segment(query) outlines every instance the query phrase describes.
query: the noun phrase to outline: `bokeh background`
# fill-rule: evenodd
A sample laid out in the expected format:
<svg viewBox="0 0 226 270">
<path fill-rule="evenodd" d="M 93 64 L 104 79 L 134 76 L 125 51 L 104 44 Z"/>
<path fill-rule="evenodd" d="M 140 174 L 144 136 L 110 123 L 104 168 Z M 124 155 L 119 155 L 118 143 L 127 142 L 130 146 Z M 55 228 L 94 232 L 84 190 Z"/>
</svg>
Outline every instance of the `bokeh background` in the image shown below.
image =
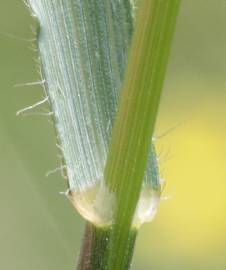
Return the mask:
<svg viewBox="0 0 226 270">
<path fill-rule="evenodd" d="M 160 157 L 161 176 L 165 179 L 164 198 L 154 221 L 143 226 L 138 238 L 134 260 L 133 269 L 175 270 L 179 269 L 200 270 L 226 270 L 226 75 L 226 0 L 182 0 L 182 4 L 171 55 L 155 134 L 158 138 L 157 146 Z M 0 269 L 11 270 L 46 270 L 75 269 L 75 263 L 79 253 L 79 247 L 83 229 L 83 221 L 60 192 L 65 190 L 65 181 L 58 173 L 45 177 L 46 172 L 60 166 L 57 154 L 54 130 L 48 116 L 36 115 L 37 112 L 45 112 L 48 108 L 43 107 L 26 116 L 16 116 L 17 111 L 42 99 L 44 90 L 39 86 L 27 86 L 15 87 L 15 85 L 40 80 L 36 61 L 38 57 L 31 40 L 34 36 L 31 31 L 36 26 L 22 0 L 1 0 L 0 5 L 0 213 Z"/>
</svg>

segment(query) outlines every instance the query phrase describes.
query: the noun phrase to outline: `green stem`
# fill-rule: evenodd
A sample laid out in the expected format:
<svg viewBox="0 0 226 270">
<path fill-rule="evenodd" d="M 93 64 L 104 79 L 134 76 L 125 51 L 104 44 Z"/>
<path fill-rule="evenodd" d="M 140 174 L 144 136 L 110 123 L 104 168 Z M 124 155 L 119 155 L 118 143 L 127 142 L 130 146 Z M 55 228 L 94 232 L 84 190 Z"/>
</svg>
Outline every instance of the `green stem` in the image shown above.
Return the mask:
<svg viewBox="0 0 226 270">
<path fill-rule="evenodd" d="M 132 221 L 139 197 L 146 167 L 149 149 L 153 132 L 168 59 L 170 47 L 180 1 L 181 0 L 143 0 L 139 10 L 129 59 L 124 81 L 121 100 L 113 129 L 112 141 L 105 170 L 105 181 L 110 191 L 115 194 L 117 207 L 115 213 L 114 224 L 111 241 L 111 251 L 109 255 L 109 269 L 118 270 L 126 269 L 126 258 L 125 253 L 128 247 L 128 242 Z"/>
<path fill-rule="evenodd" d="M 108 261 L 108 257 L 110 248 L 110 238 L 112 231 L 112 227 L 99 228 L 95 227 L 92 223 L 87 223 L 85 230 L 85 232 L 78 265 L 77 270 L 105 270 L 109 269 Z M 131 230 L 129 237 L 129 244 L 125 254 L 126 260 L 126 269 L 130 268 L 134 247 L 135 240 L 137 235 L 136 230 Z"/>
</svg>

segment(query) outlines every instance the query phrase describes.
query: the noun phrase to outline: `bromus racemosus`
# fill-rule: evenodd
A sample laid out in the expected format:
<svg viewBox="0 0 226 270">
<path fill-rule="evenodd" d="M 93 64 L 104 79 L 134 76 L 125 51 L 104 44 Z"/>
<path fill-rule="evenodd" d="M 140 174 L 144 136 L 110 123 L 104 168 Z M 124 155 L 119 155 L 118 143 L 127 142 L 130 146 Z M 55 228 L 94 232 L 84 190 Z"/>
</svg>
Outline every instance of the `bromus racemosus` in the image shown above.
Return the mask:
<svg viewBox="0 0 226 270">
<path fill-rule="evenodd" d="M 38 18 L 40 26 L 38 44 L 40 52 L 43 78 L 46 80 L 45 91 L 53 112 L 58 139 L 65 163 L 68 181 L 68 189 L 65 194 L 88 223 L 78 269 L 130 269 L 131 261 L 137 230 L 143 223 L 150 220 L 155 214 L 161 193 L 157 160 L 154 146 L 151 142 L 172 36 L 180 0 L 142 0 L 138 1 L 92 0 L 29 0 L 34 15 Z"/>
</svg>

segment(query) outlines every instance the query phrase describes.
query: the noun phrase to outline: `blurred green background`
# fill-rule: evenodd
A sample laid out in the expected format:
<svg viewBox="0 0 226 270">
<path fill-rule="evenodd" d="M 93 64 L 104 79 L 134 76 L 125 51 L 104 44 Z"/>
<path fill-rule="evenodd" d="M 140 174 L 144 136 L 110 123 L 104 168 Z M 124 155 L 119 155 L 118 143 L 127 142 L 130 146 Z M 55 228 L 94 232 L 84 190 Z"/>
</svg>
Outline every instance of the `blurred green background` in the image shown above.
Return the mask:
<svg viewBox="0 0 226 270">
<path fill-rule="evenodd" d="M 156 130 L 156 135 L 160 137 L 157 143 L 162 177 L 166 180 L 163 197 L 169 198 L 162 201 L 157 215 L 153 222 L 145 225 L 141 229 L 137 243 L 133 269 L 154 270 L 187 269 L 191 270 L 210 269 L 222 270 L 226 268 L 226 116 L 226 0 L 182 0 L 182 4 L 168 69 Z M 83 229 L 83 221 L 69 203 L 59 192 L 65 190 L 65 181 L 58 173 L 45 178 L 46 172 L 59 166 L 53 126 L 47 116 L 33 115 L 16 117 L 17 111 L 42 99 L 44 95 L 41 86 L 30 86 L 14 87 L 14 85 L 39 80 L 39 70 L 36 63 L 38 56 L 30 40 L 34 37 L 32 30 L 35 24 L 22 0 L 5 1 L 0 2 L 0 80 L 1 84 L 0 99 L 0 269 L 11 270 L 46 270 L 75 269 L 75 263 L 79 253 L 79 247 Z M 173 131 L 166 133 L 169 129 L 177 126 Z M 38 112 L 45 112 L 45 107 Z"/>
</svg>

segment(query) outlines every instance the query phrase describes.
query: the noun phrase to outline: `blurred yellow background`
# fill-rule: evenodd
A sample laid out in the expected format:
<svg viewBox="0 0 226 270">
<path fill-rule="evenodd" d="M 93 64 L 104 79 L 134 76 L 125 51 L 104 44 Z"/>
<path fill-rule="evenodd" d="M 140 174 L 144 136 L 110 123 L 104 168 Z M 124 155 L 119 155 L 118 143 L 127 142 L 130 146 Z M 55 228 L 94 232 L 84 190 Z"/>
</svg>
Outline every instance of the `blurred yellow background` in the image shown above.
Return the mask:
<svg viewBox="0 0 226 270">
<path fill-rule="evenodd" d="M 140 232 L 137 243 L 133 269 L 154 270 L 188 269 L 192 270 L 209 269 L 226 270 L 226 104 L 226 0 L 182 0 L 182 4 L 168 69 L 155 135 L 160 137 L 157 141 L 157 146 L 160 157 L 161 176 L 166 182 L 163 195 L 166 199 L 162 201 L 157 215 L 152 223 L 144 225 Z M 38 68 L 34 61 L 38 58 L 30 40 L 34 37 L 31 28 L 36 25 L 29 15 L 29 11 L 21 0 L 8 1 L 2 0 L 0 4 L 0 81 L 0 188 L 0 269 L 11 270 L 46 270 L 75 269 L 75 263 L 79 253 L 79 247 L 83 229 L 83 222 L 68 201 L 58 193 L 65 190 L 65 181 L 58 173 L 45 178 L 46 172 L 57 167 L 59 164 L 53 127 L 47 116 L 34 115 L 16 117 L 16 111 L 43 99 L 43 92 L 40 86 L 30 86 L 14 87 L 14 85 L 39 80 Z"/>
</svg>

